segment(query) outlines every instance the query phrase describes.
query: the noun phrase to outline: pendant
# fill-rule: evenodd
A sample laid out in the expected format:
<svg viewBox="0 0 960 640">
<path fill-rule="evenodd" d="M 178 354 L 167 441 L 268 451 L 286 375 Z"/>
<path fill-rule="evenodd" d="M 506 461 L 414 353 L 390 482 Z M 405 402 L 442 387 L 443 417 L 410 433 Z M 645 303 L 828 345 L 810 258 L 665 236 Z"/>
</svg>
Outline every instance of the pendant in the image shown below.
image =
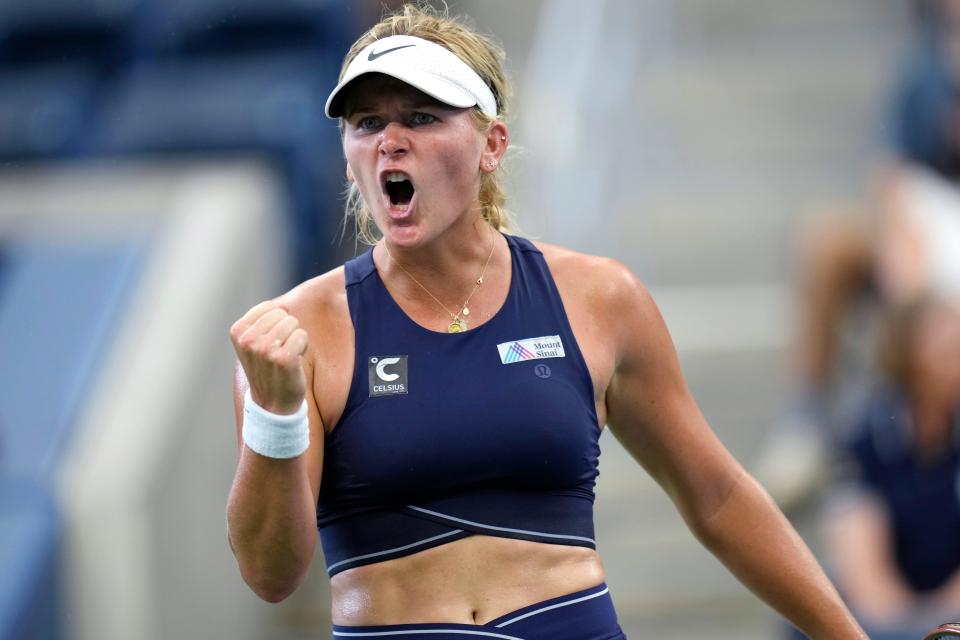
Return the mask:
<svg viewBox="0 0 960 640">
<path fill-rule="evenodd" d="M 467 325 L 465 321 L 458 317 L 453 320 L 448 326 L 448 333 L 459 333 L 464 331 L 467 329 Z"/>
<path fill-rule="evenodd" d="M 462 316 L 468 316 L 470 313 L 468 306 L 464 305 L 464 306 L 461 311 Z"/>
</svg>

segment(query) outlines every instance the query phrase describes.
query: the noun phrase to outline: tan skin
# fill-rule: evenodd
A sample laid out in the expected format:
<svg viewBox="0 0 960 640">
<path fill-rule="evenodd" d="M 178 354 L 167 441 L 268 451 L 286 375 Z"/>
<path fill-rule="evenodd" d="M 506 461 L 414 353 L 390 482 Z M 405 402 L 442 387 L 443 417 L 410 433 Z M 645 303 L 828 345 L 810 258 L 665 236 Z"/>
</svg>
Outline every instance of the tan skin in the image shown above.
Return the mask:
<svg viewBox="0 0 960 640">
<path fill-rule="evenodd" d="M 621 263 L 541 244 L 592 379 L 598 417 L 671 496 L 694 532 L 750 587 L 814 638 L 860 638 L 864 637 L 804 545 L 774 505 L 714 436 L 685 385 L 670 337 L 655 304 L 642 284 Z M 346 402 L 353 365 L 353 328 L 349 317 L 341 268 L 302 284 L 279 299 L 256 306 L 230 329 L 240 360 L 235 384 L 240 460 L 228 506 L 230 539 L 244 578 L 262 598 L 276 602 L 293 591 L 306 574 L 316 543 L 315 512 L 322 466 L 324 434 L 334 430 Z M 351 93 L 343 140 L 349 177 L 355 181 L 385 239 L 374 249 L 374 262 L 389 292 L 413 322 L 443 333 L 451 318 L 387 255 L 384 244 L 412 275 L 452 310 L 462 302 L 494 241 L 494 250 L 483 284 L 471 300 L 470 327 L 476 327 L 494 316 L 506 298 L 512 272 L 508 245 L 481 219 L 478 195 L 481 172 L 495 170 L 508 145 L 508 128 L 500 121 L 479 132 L 468 110 L 452 109 L 399 82 L 375 76 L 360 81 Z M 416 554 L 345 571 L 331 579 L 334 624 L 369 625 L 438 622 L 480 624 L 527 605 L 602 583 L 605 574 L 598 554 L 590 549 L 476 535 Z M 293 413 L 305 395 L 310 415 L 311 445 L 306 453 L 292 460 L 269 460 L 247 449 L 239 438 L 242 395 L 249 381 L 254 399 L 271 412 Z M 405 171 L 416 187 L 416 196 L 406 211 L 391 206 L 381 187 L 384 171 Z M 295 332 L 301 328 L 310 340 L 301 346 Z"/>
</svg>

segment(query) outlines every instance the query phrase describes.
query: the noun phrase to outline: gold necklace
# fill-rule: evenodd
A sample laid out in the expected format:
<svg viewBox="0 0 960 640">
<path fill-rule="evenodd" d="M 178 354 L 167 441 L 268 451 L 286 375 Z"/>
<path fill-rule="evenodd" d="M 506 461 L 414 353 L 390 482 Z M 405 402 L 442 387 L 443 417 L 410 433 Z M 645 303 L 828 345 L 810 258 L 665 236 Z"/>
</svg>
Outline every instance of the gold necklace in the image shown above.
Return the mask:
<svg viewBox="0 0 960 640">
<path fill-rule="evenodd" d="M 460 307 L 458 314 L 451 311 L 419 281 L 400 263 L 394 258 L 385 242 L 383 246 L 391 260 L 395 264 L 415 283 L 429 295 L 444 311 L 450 315 L 451 321 L 447 328 L 448 333 L 458 333 L 467 330 L 468 326 L 464 317 L 470 314 L 468 304 L 470 300 L 479 288 L 484 282 L 483 277 L 486 269 L 492 257 L 495 245 L 494 238 L 491 234 L 490 251 L 472 290 Z"/>
</svg>

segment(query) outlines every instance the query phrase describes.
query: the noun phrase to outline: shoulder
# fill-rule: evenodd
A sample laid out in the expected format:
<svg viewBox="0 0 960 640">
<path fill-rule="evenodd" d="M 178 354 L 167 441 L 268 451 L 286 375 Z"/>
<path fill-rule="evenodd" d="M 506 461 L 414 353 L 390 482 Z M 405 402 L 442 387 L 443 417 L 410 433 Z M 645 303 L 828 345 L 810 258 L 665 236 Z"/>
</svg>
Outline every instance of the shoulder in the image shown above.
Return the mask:
<svg viewBox="0 0 960 640">
<path fill-rule="evenodd" d="M 326 273 L 303 282 L 281 296 L 277 300 L 289 313 L 298 319 L 300 325 L 308 334 L 310 341 L 309 349 L 317 359 L 328 360 L 332 357 L 341 357 L 342 344 L 352 344 L 353 327 L 350 317 L 345 286 L 345 269 L 341 266 Z"/>
<path fill-rule="evenodd" d="M 600 305 L 602 309 L 622 308 L 623 305 L 642 306 L 652 303 L 649 292 L 644 284 L 627 265 L 620 261 L 609 257 L 595 256 L 579 252 L 557 245 L 535 242 L 535 246 L 542 252 L 553 276 L 563 294 L 564 289 L 578 292 L 577 295 L 586 297 L 589 303 Z"/>
<path fill-rule="evenodd" d="M 290 314 L 295 316 L 303 322 L 308 321 L 321 321 L 328 320 L 330 316 L 346 309 L 345 270 L 342 266 L 315 277 L 301 283 L 277 298 L 277 302 L 286 308 Z"/>
<path fill-rule="evenodd" d="M 300 327 L 306 331 L 309 340 L 307 356 L 304 360 L 308 381 L 322 424 L 331 425 L 336 422 L 349 389 L 352 365 L 354 338 L 353 325 L 350 316 L 345 285 L 345 270 L 343 266 L 301 283 L 277 299 L 299 321 Z"/>
<path fill-rule="evenodd" d="M 644 330 L 662 325 L 662 319 L 648 289 L 632 270 L 621 261 L 607 257 L 589 255 L 556 245 L 536 242 L 535 246 L 542 252 L 568 310 L 572 307 L 586 310 L 594 323 L 608 335 L 614 337 L 621 348 L 645 336 L 657 335 Z"/>
</svg>

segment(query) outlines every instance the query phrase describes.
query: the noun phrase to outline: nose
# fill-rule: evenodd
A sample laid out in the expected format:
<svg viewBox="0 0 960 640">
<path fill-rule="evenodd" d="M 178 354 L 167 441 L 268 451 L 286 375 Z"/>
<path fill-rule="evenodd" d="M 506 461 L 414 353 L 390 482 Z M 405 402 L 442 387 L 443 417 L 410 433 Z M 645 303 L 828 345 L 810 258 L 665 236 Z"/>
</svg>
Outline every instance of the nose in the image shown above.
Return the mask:
<svg viewBox="0 0 960 640">
<path fill-rule="evenodd" d="M 405 153 L 408 149 L 409 145 L 409 141 L 404 128 L 401 124 L 394 122 L 390 122 L 381 130 L 379 148 L 381 153 L 388 156 L 392 156 Z"/>
</svg>

